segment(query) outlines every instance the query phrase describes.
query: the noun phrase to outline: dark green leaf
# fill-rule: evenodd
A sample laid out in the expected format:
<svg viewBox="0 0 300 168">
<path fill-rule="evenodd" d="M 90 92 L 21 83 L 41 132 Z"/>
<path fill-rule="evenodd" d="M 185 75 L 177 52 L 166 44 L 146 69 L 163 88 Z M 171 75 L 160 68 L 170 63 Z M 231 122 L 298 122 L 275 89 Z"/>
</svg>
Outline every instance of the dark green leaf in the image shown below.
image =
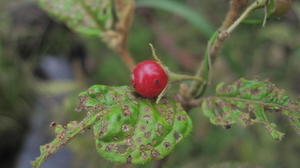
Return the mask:
<svg viewBox="0 0 300 168">
<path fill-rule="evenodd" d="M 189 134 L 191 130 L 191 121 L 188 116 L 179 104 L 171 100 L 163 99 L 160 104 L 156 104 L 153 100 L 138 98 L 133 95 L 131 90 L 127 87 L 109 87 L 97 85 L 91 88 L 86 92 L 82 94 L 82 99 L 87 102 L 85 106 L 86 110 L 97 108 L 97 105 L 102 104 L 108 105 L 104 110 L 100 110 L 103 116 L 99 121 L 95 123 L 94 132 L 96 139 L 96 147 L 101 156 L 111 161 L 124 163 L 129 162 L 136 164 L 140 164 L 155 159 L 161 159 L 171 152 L 178 142 L 179 142 Z"/>
<path fill-rule="evenodd" d="M 87 128 L 91 127 L 93 128 L 96 141 L 96 148 L 100 155 L 108 160 L 115 162 L 126 163 L 141 164 L 155 159 L 161 159 L 170 153 L 181 140 L 188 136 L 192 128 L 192 124 L 190 119 L 179 103 L 169 99 L 162 99 L 158 105 L 154 100 L 137 97 L 130 88 L 126 86 L 120 87 L 111 87 L 100 85 L 95 85 L 86 91 L 80 94 L 80 104 L 77 111 L 87 111 L 87 116 L 81 123 L 71 122 L 66 127 L 59 125 L 55 125 L 56 138 L 50 143 L 41 147 L 41 155 L 33 163 L 33 167 L 40 167 L 41 163 L 50 155 L 54 153 L 63 145 L 69 141 L 75 136 Z"/>
</svg>

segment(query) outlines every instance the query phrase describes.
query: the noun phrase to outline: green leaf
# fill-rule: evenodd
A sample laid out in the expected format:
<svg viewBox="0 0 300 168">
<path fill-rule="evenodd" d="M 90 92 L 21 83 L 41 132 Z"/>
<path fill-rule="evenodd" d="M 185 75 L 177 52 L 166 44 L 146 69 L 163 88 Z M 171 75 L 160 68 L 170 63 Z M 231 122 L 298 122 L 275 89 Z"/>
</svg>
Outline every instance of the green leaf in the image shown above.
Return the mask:
<svg viewBox="0 0 300 168">
<path fill-rule="evenodd" d="M 241 22 L 245 24 L 249 24 L 262 25 L 263 24 L 263 20 L 259 19 L 246 19 Z"/>
<path fill-rule="evenodd" d="M 171 12 L 182 17 L 187 20 L 190 24 L 194 26 L 208 38 L 214 33 L 215 29 L 201 14 L 194 11 L 190 8 L 185 5 L 173 0 L 138 0 L 136 3 L 137 7 L 149 7 L 164 10 L 170 12 Z"/>
<path fill-rule="evenodd" d="M 85 35 L 94 36 L 100 36 L 104 31 L 112 28 L 113 24 L 112 0 L 39 0 L 39 5 L 51 15 L 61 21 L 66 23 L 69 27 L 77 32 Z"/>
<path fill-rule="evenodd" d="M 80 94 L 80 104 L 76 111 L 87 111 L 87 116 L 81 123 L 71 122 L 66 127 L 59 125 L 55 125 L 56 138 L 50 143 L 41 147 L 41 154 L 33 163 L 33 167 L 39 167 L 43 161 L 69 141 L 76 135 L 88 128 L 93 128 L 96 144 L 96 148 L 99 154 L 106 159 L 114 162 L 140 164 L 153 160 L 162 159 L 170 153 L 181 140 L 188 136 L 192 128 L 192 124 L 190 118 L 182 108 L 180 104 L 172 100 L 164 98 L 157 105 L 153 99 L 146 99 L 136 96 L 130 88 L 126 86 L 116 87 L 112 87 L 100 85 L 96 85 L 85 91 Z"/>
<path fill-rule="evenodd" d="M 222 83 L 217 86 L 216 92 L 216 96 L 205 98 L 201 106 L 204 114 L 209 117 L 212 124 L 219 125 L 227 127 L 233 124 L 237 124 L 243 126 L 248 126 L 256 124 L 263 124 L 264 126 L 274 139 L 281 139 L 285 134 L 277 130 L 276 124 L 270 121 L 266 112 L 274 112 L 279 113 L 288 118 L 291 124 L 296 130 L 298 132 L 300 132 L 300 107 L 298 103 L 292 101 L 283 90 L 279 89 L 273 84 L 268 81 L 264 81 L 240 79 L 234 83 L 226 86 Z"/>
</svg>

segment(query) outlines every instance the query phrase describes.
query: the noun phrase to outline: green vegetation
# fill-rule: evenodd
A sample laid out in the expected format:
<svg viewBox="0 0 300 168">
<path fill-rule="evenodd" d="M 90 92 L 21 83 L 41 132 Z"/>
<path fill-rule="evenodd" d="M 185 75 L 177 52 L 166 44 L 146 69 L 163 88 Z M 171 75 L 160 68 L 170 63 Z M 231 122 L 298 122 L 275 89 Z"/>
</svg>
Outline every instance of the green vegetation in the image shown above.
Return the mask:
<svg viewBox="0 0 300 168">
<path fill-rule="evenodd" d="M 49 119 L 54 121 L 54 140 L 40 148 L 41 155 L 32 164 L 38 168 L 47 158 L 65 145 L 74 153 L 72 167 L 158 167 L 233 167 L 296 167 L 300 166 L 299 155 L 300 143 L 298 134 L 300 127 L 299 96 L 300 3 L 294 0 L 290 10 L 278 10 L 278 0 L 231 0 L 230 4 L 216 0 L 199 1 L 195 0 L 184 1 L 176 0 L 54 0 L 39 0 L 40 12 L 44 14 L 39 22 L 30 22 L 26 19 L 19 25 L 13 14 L 4 7 L 11 5 L 13 9 L 24 8 L 7 1 L 0 2 L 1 15 L 0 32 L 0 119 L 3 124 L 0 128 L 1 141 L 0 148 L 13 146 L 15 135 L 26 133 L 25 127 L 34 110 L 30 103 L 35 101 L 35 96 L 60 96 L 65 93 L 69 94 L 60 100 L 60 104 L 50 109 Z M 173 72 L 195 76 L 205 80 L 182 82 L 170 85 L 164 98 L 156 104 L 154 99 L 147 99 L 137 96 L 130 86 L 130 73 L 137 62 L 152 58 L 148 43 L 153 43 L 162 62 Z M 54 55 L 69 61 L 74 77 L 73 81 L 57 80 L 41 80 L 36 73 L 41 61 L 47 55 Z M 78 46 L 84 47 L 84 61 L 76 55 Z M 155 132 L 161 125 L 163 129 L 162 134 Z M 14 164 L 13 158 L 9 164 L 0 164 L 0 167 Z M 48 129 L 46 133 L 53 136 L 53 130 Z M 17 148 L 6 148 L 9 150 L 17 152 Z M 147 124 L 146 131 L 139 129 Z M 130 118 L 123 114 L 130 111 Z M 278 13 L 286 13 L 278 18 Z M 74 112 L 76 107 L 81 113 Z M 24 18 L 30 18 L 23 13 Z"/>
</svg>

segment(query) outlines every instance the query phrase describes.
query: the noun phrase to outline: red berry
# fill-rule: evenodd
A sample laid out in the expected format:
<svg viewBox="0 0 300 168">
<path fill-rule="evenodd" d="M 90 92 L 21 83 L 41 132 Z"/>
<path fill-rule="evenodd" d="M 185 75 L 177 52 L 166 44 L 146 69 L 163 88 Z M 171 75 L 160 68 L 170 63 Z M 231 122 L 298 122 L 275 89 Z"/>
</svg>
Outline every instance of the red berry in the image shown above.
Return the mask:
<svg viewBox="0 0 300 168">
<path fill-rule="evenodd" d="M 158 96 L 163 90 L 166 86 L 168 82 L 168 75 L 160 65 L 154 61 L 150 60 L 146 60 L 138 64 L 134 69 L 132 75 L 132 84 L 136 92 L 140 95 L 147 98 L 152 98 Z"/>
</svg>

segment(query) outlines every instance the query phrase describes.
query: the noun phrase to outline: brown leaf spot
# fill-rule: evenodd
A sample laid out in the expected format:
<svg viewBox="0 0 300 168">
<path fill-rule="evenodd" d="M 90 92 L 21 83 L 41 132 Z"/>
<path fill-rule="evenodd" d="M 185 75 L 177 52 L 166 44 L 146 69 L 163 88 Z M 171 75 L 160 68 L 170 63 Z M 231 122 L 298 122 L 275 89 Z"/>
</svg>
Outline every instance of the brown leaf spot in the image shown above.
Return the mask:
<svg viewBox="0 0 300 168">
<path fill-rule="evenodd" d="M 151 136 L 151 132 L 146 132 L 145 134 L 144 132 L 144 137 L 147 138 L 149 138 Z"/>
<path fill-rule="evenodd" d="M 99 136 L 100 137 L 102 137 L 105 133 L 106 132 L 103 128 L 101 131 L 100 129 Z"/>
<path fill-rule="evenodd" d="M 129 106 L 128 105 L 124 105 L 123 108 L 123 114 L 125 117 L 129 117 L 131 115 L 131 111 L 129 110 Z"/>
<path fill-rule="evenodd" d="M 51 122 L 50 124 L 50 128 L 54 128 L 57 124 L 56 122 Z"/>
<path fill-rule="evenodd" d="M 158 130 L 157 132 L 156 130 L 156 134 L 159 136 L 163 136 L 163 133 L 162 132 Z"/>
<path fill-rule="evenodd" d="M 150 144 L 147 144 L 146 146 L 146 150 L 149 150 L 153 148 L 154 147 Z"/>
<path fill-rule="evenodd" d="M 150 111 L 150 108 L 148 107 L 144 107 L 144 110 L 148 112 Z"/>
<path fill-rule="evenodd" d="M 147 158 L 148 156 L 147 152 L 143 151 L 141 153 L 141 157 L 143 158 Z"/>
<path fill-rule="evenodd" d="M 129 147 L 127 144 L 119 144 L 117 147 L 117 151 L 121 154 L 122 154 L 126 153 Z"/>
<path fill-rule="evenodd" d="M 105 151 L 107 152 L 111 152 L 112 150 L 114 145 L 112 144 L 110 144 L 106 146 Z"/>
<path fill-rule="evenodd" d="M 178 142 L 179 142 L 182 137 L 181 133 L 180 133 L 176 131 L 175 131 L 173 135 L 177 143 Z"/>
<path fill-rule="evenodd" d="M 160 154 L 157 150 L 153 149 L 151 151 L 151 156 L 154 158 L 159 158 Z"/>
<path fill-rule="evenodd" d="M 163 145 L 166 149 L 169 149 L 170 147 L 170 143 L 168 142 L 164 142 Z"/>
<path fill-rule="evenodd" d="M 46 144 L 45 147 L 46 151 L 47 150 L 50 148 L 50 144 Z"/>
<path fill-rule="evenodd" d="M 132 161 L 132 156 L 130 154 L 127 158 L 126 162 L 128 163 L 126 164 L 130 164 Z"/>
<path fill-rule="evenodd" d="M 139 136 L 136 140 L 138 144 L 141 144 L 142 142 L 142 138 L 140 137 Z"/>
<path fill-rule="evenodd" d="M 151 116 L 147 114 L 143 116 L 144 120 L 151 120 Z"/>
<path fill-rule="evenodd" d="M 180 116 L 177 116 L 177 120 L 180 121 L 186 120 L 186 117 L 182 115 L 178 115 Z"/>
<path fill-rule="evenodd" d="M 141 145 L 140 146 L 140 150 L 144 151 L 146 148 L 147 147 L 143 144 Z"/>
<path fill-rule="evenodd" d="M 95 93 L 95 91 L 91 89 L 88 90 L 88 94 L 90 94 L 90 95 L 94 93 Z"/>
<path fill-rule="evenodd" d="M 99 120 L 103 120 L 103 116 L 101 115 L 97 115 L 96 119 Z"/>
<path fill-rule="evenodd" d="M 123 125 L 122 126 L 122 131 L 124 132 L 128 132 L 130 129 L 129 125 L 125 124 Z"/>
<path fill-rule="evenodd" d="M 140 128 L 141 131 L 146 131 L 147 127 L 144 125 L 143 124 Z"/>
<path fill-rule="evenodd" d="M 171 125 L 172 125 L 173 121 L 173 120 L 169 118 L 170 119 L 167 119 L 168 124 Z"/>
<path fill-rule="evenodd" d="M 119 139 L 119 138 L 115 136 L 116 137 L 111 138 L 115 141 L 118 141 Z"/>
<path fill-rule="evenodd" d="M 157 140 L 154 139 L 154 141 L 153 139 L 151 143 L 154 147 L 157 143 Z"/>
<path fill-rule="evenodd" d="M 99 143 L 97 147 L 99 148 L 97 149 L 101 149 L 103 146 L 103 145 Z"/>
</svg>

